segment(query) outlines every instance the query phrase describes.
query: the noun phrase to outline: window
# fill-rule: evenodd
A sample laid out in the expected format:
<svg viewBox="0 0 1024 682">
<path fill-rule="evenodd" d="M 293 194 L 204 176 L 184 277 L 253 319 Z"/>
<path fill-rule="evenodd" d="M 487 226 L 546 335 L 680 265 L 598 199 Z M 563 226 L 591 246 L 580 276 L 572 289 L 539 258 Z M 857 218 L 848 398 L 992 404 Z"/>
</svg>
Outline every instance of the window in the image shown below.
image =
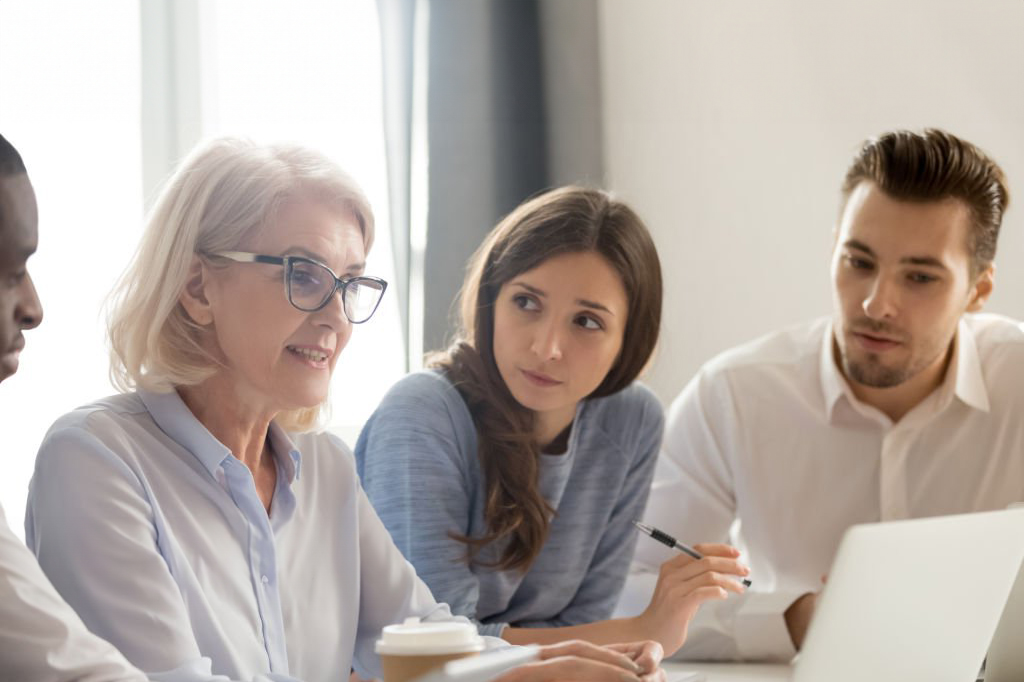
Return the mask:
<svg viewBox="0 0 1024 682">
<path fill-rule="evenodd" d="M 367 273 L 395 283 L 387 207 L 386 163 L 383 130 L 380 52 L 376 0 L 305 0 L 288 3 L 253 3 L 248 0 L 219 0 L 205 5 L 200 21 L 203 83 L 201 89 L 203 136 L 238 135 L 265 142 L 289 140 L 320 149 L 353 175 L 366 191 L 377 218 L 376 242 L 368 258 Z M 353 447 L 358 431 L 389 387 L 404 374 L 404 348 L 396 295 L 388 291 L 372 321 L 355 328 L 352 339 L 339 360 L 332 384 L 332 415 L 329 426 Z"/>
<path fill-rule="evenodd" d="M 0 386 L 0 414 L 5 416 L 5 475 L 0 478 L 0 497 L 12 528 L 21 536 L 25 497 L 36 450 L 47 428 L 60 414 L 113 392 L 107 376 L 107 350 L 102 302 L 131 257 L 142 230 L 145 188 L 142 169 L 167 161 L 155 157 L 151 130 L 143 125 L 147 94 L 160 74 L 152 72 L 143 48 L 158 40 L 136 4 L 115 0 L 53 0 L 47 3 L 0 3 L 0 83 L 0 131 L 21 150 L 36 190 L 40 213 L 40 250 L 29 264 L 44 307 L 43 325 L 29 333 L 19 372 Z M 176 62 L 193 64 L 201 82 L 192 84 L 193 101 L 171 103 L 171 112 L 192 106 L 199 114 L 192 127 L 196 139 L 178 140 L 185 152 L 201 137 L 235 134 L 263 142 L 294 141 L 322 150 L 362 183 L 377 214 L 377 235 L 366 272 L 394 281 L 387 213 L 387 193 L 381 106 L 380 53 L 375 0 L 306 0 L 290 3 L 254 3 L 241 0 L 205 0 L 196 7 L 195 40 L 175 40 L 170 57 Z M 385 392 L 404 373 L 404 349 L 396 297 L 389 292 L 370 323 L 357 327 L 335 370 L 330 427 L 350 443 Z"/>
</svg>

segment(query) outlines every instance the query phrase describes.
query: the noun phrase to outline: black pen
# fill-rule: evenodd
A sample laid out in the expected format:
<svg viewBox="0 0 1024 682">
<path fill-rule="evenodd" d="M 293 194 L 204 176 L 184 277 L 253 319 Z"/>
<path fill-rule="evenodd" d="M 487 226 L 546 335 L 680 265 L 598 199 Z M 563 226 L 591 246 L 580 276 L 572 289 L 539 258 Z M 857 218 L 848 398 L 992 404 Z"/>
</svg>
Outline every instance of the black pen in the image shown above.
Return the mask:
<svg viewBox="0 0 1024 682">
<path fill-rule="evenodd" d="M 667 546 L 678 550 L 697 560 L 702 559 L 703 555 L 691 547 L 678 541 L 673 537 L 662 531 L 656 528 L 651 527 L 634 520 L 633 523 L 639 531 L 651 537 L 657 541 Z M 742 584 L 746 587 L 751 586 L 751 580 L 747 579 L 742 579 Z"/>
</svg>

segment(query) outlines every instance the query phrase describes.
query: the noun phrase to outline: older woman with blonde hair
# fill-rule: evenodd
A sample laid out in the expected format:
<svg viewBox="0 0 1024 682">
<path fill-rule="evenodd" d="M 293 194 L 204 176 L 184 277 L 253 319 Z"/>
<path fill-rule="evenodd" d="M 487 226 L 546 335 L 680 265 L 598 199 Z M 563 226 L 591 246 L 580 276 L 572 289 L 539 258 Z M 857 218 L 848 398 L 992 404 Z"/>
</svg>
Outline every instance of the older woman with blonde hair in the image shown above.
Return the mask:
<svg viewBox="0 0 1024 682">
<path fill-rule="evenodd" d="M 448 606 L 436 602 L 394 545 L 359 486 L 349 449 L 332 435 L 310 431 L 327 396 L 332 371 L 354 328 L 372 317 L 387 284 L 363 273 L 374 232 L 373 212 L 355 182 L 322 155 L 296 146 L 263 147 L 239 140 L 219 140 L 203 146 L 185 160 L 158 200 L 134 261 L 116 291 L 110 322 L 113 377 L 123 393 L 78 409 L 60 418 L 47 433 L 39 451 L 27 515 L 27 540 L 51 581 L 92 631 L 113 643 L 137 666 L 162 680 L 337 680 L 347 679 L 352 666 L 365 676 L 381 674 L 373 646 L 383 626 L 414 615 L 426 620 L 452 620 Z M 575 649 L 604 667 L 573 672 L 627 682 L 652 671 L 650 647 L 644 671 L 634 663 L 644 647 L 613 650 Z"/>
</svg>

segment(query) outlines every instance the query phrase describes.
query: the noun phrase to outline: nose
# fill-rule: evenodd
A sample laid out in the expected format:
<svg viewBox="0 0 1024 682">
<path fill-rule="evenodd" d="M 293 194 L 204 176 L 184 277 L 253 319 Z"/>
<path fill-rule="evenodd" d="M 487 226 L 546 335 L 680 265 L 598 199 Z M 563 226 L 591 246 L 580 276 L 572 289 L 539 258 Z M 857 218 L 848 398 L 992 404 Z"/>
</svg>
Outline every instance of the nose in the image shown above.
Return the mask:
<svg viewBox="0 0 1024 682">
<path fill-rule="evenodd" d="M 327 327 L 335 333 L 351 328 L 351 324 L 344 311 L 344 306 L 342 292 L 339 288 L 334 293 L 327 304 L 322 308 L 314 313 L 317 324 L 323 326 Z"/>
<path fill-rule="evenodd" d="M 30 275 L 26 274 L 20 286 L 21 290 L 19 294 L 18 303 L 15 309 L 16 320 L 22 329 L 33 329 L 41 323 L 43 314 L 42 307 Z"/>
<path fill-rule="evenodd" d="M 537 356 L 543 360 L 559 360 L 562 356 L 562 345 L 561 330 L 558 324 L 553 320 L 549 320 L 538 324 L 531 349 Z"/>
<path fill-rule="evenodd" d="M 889 282 L 886 278 L 879 276 L 873 280 L 871 287 L 862 303 L 862 307 L 866 316 L 872 319 L 885 319 L 893 317 L 897 314 L 899 305 L 897 287 Z"/>
</svg>

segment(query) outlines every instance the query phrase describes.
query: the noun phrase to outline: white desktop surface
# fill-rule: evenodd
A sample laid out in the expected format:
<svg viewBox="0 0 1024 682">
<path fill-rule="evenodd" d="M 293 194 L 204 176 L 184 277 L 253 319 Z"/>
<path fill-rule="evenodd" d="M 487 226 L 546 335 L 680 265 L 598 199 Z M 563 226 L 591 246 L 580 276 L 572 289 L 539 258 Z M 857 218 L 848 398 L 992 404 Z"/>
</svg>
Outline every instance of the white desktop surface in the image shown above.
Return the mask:
<svg viewBox="0 0 1024 682">
<path fill-rule="evenodd" d="M 790 679 L 791 665 L 785 664 L 710 663 L 665 661 L 662 665 L 667 675 L 668 680 L 672 680 L 674 674 L 692 671 L 703 673 L 707 682 L 784 682 Z"/>
</svg>

